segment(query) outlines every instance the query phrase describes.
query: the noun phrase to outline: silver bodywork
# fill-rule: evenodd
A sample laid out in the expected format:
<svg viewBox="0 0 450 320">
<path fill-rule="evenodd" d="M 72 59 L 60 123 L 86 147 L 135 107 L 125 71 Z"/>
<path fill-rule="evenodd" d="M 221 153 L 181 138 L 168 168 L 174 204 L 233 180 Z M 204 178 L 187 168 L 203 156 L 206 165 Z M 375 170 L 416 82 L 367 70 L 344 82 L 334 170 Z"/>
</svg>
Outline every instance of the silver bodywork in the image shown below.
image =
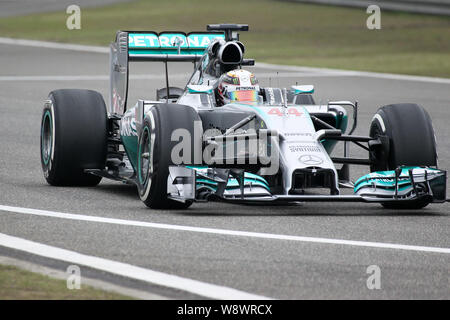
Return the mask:
<svg viewBox="0 0 450 320">
<path fill-rule="evenodd" d="M 267 104 L 255 105 L 231 104 L 226 106 L 231 110 L 242 111 L 247 109 L 251 112 L 256 112 L 264 121 L 268 129 L 277 132 L 278 136 L 273 141 L 276 145 L 280 170 L 282 174 L 283 186 L 281 194 L 288 195 L 292 187 L 292 177 L 295 170 L 313 167 L 317 168 L 333 170 L 334 182 L 339 194 L 339 187 L 338 174 L 334 164 L 321 142 L 321 133 L 316 131 L 310 117 L 310 113 L 330 113 L 328 105 L 305 106 L 293 105 L 273 105 Z M 198 169 L 189 169 L 183 168 L 178 171 L 177 167 L 171 167 L 168 186 L 168 193 L 174 197 L 190 199 L 196 193 L 191 190 L 185 190 L 196 186 L 191 183 L 181 186 L 174 187 L 174 179 L 181 176 L 190 177 L 193 171 L 202 172 Z M 186 91 L 184 95 L 180 97 L 177 103 L 191 106 L 197 110 L 212 110 L 222 107 L 215 106 L 214 100 L 210 94 L 196 93 L 190 93 Z M 139 136 L 142 123 L 139 119 L 143 119 L 151 114 L 151 107 L 162 102 L 140 100 L 136 106 L 126 113 L 133 115 L 138 114 L 137 121 L 135 117 L 131 117 L 131 122 L 124 124 L 123 127 L 136 128 L 136 135 Z M 245 195 L 270 195 L 267 189 L 246 185 L 244 189 Z M 227 190 L 224 194 L 225 197 L 232 196 L 238 196 L 240 192 Z M 258 174 L 263 176 L 267 175 L 268 168 L 261 168 Z M 337 106 L 340 112 L 346 114 L 345 107 Z"/>
</svg>

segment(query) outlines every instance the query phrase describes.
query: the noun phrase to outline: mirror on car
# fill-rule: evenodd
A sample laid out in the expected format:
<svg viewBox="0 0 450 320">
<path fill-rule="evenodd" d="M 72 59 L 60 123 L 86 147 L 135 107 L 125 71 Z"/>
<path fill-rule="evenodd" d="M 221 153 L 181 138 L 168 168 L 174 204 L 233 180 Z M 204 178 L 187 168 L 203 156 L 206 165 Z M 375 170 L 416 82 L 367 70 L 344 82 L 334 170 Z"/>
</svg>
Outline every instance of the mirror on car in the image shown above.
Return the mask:
<svg viewBox="0 0 450 320">
<path fill-rule="evenodd" d="M 314 86 L 312 85 L 296 85 L 291 87 L 293 90 L 295 95 L 296 94 L 310 94 L 314 93 Z"/>
</svg>

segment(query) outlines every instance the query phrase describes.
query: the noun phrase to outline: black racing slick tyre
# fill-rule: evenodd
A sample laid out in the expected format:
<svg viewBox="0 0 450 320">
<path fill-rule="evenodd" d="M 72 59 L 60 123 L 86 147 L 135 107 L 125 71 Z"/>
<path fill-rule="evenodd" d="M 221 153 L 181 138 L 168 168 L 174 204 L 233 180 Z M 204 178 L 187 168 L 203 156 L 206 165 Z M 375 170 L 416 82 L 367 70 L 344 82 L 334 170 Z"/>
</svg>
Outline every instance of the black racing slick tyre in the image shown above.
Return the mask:
<svg viewBox="0 0 450 320">
<path fill-rule="evenodd" d="M 152 107 L 145 117 L 139 139 L 137 176 L 139 193 L 141 199 L 149 208 L 156 209 L 187 209 L 193 202 L 189 200 L 184 202 L 174 200 L 168 198 L 168 184 L 169 166 L 176 164 L 194 164 L 194 149 L 196 144 L 201 147 L 202 139 L 202 135 L 194 135 L 195 122 L 201 125 L 201 121 L 196 111 L 192 108 L 187 106 L 175 104 L 160 104 Z M 190 138 L 189 145 L 191 149 L 191 154 L 186 162 L 174 163 L 171 155 L 174 146 L 180 142 L 171 140 L 172 133 L 178 129 L 183 129 L 190 134 Z"/>
<path fill-rule="evenodd" d="M 389 170 L 394 170 L 400 166 L 437 166 L 437 156 L 435 136 L 430 116 L 423 107 L 416 104 L 403 103 L 405 104 L 394 104 L 381 107 L 374 116 L 370 128 L 370 137 L 380 137 L 384 142 L 382 145 L 370 151 L 371 168 L 371 172 Z M 430 202 L 426 201 L 418 201 L 403 203 L 399 202 L 387 203 L 383 203 L 383 207 L 395 209 L 419 209 L 424 207 Z"/>
<path fill-rule="evenodd" d="M 184 90 L 180 88 L 176 87 L 169 87 L 169 95 L 168 99 L 178 99 L 184 92 Z M 163 89 L 158 89 L 156 92 L 156 100 L 161 101 L 166 100 L 167 98 L 167 88 L 161 88 Z"/>
<path fill-rule="evenodd" d="M 312 95 L 308 94 L 299 94 L 301 95 L 297 95 L 294 100 L 294 104 L 299 105 L 314 105 L 316 104 L 314 99 Z"/>
<path fill-rule="evenodd" d="M 84 169 L 103 169 L 105 165 L 107 149 L 107 120 L 106 107 L 102 96 L 97 92 L 89 90 L 66 89 L 52 91 L 44 105 L 41 125 L 40 156 L 45 179 L 52 186 L 95 186 L 100 182 L 101 177 L 86 173 Z"/>
</svg>

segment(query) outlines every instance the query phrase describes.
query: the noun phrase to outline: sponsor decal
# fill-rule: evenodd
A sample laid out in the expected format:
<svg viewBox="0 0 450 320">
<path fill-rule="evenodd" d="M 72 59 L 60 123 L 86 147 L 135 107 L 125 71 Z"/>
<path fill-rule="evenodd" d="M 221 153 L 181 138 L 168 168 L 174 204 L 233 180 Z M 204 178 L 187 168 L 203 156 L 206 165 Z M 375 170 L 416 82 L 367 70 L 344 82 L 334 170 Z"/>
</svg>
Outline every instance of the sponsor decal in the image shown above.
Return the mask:
<svg viewBox="0 0 450 320">
<path fill-rule="evenodd" d="M 318 146 L 312 145 L 290 145 L 289 148 L 290 152 L 320 152 L 322 151 Z"/>
<path fill-rule="evenodd" d="M 225 39 L 225 38 L 224 34 L 217 34 L 211 33 L 213 34 L 197 33 L 191 33 L 187 35 L 187 39 L 189 48 L 207 48 L 211 42 L 212 41 L 217 38 L 221 39 Z"/>
<path fill-rule="evenodd" d="M 133 109 L 129 111 L 128 111 L 122 119 L 121 121 L 120 132 L 121 136 L 137 136 L 135 113 L 130 111 L 134 111 Z"/>
<path fill-rule="evenodd" d="M 283 109 L 282 109 L 278 107 L 273 107 L 275 108 L 271 108 L 267 113 L 270 115 L 281 116 L 289 115 L 297 116 L 301 116 L 304 114 L 298 110 L 294 107 L 291 107 L 287 108 L 287 112 L 285 113 L 283 113 Z"/>
<path fill-rule="evenodd" d="M 159 40 L 158 36 L 155 34 L 129 34 L 129 48 L 158 48 L 160 47 Z"/>
<path fill-rule="evenodd" d="M 319 165 L 323 163 L 323 159 L 317 156 L 307 154 L 309 155 L 304 155 L 299 158 L 299 161 L 306 165 L 311 165 L 309 166 L 315 165 Z"/>
<path fill-rule="evenodd" d="M 312 136 L 312 133 L 284 133 L 285 136 Z"/>
<path fill-rule="evenodd" d="M 140 48 L 145 49 L 174 48 L 178 46 L 183 49 L 200 49 L 207 48 L 211 41 L 216 38 L 224 38 L 224 35 L 220 34 L 211 34 L 193 33 L 186 36 L 184 33 L 164 33 L 158 34 L 149 32 L 147 33 L 131 33 L 128 35 L 129 41 L 129 48 L 133 49 Z"/>
<path fill-rule="evenodd" d="M 275 98 L 274 93 L 272 88 L 268 88 L 266 89 L 265 89 L 268 95 L 269 104 L 271 105 L 275 104 Z"/>
<path fill-rule="evenodd" d="M 234 90 L 239 91 L 244 90 L 242 91 L 251 90 L 256 90 L 256 86 L 237 86 L 239 87 L 235 87 Z"/>
</svg>

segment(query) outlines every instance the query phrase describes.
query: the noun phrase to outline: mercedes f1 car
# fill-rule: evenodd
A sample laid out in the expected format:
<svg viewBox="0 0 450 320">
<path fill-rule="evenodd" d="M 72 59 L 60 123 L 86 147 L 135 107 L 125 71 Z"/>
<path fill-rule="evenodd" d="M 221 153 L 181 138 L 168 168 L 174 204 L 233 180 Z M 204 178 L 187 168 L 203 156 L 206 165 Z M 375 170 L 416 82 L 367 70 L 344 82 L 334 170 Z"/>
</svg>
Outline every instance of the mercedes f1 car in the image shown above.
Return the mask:
<svg viewBox="0 0 450 320">
<path fill-rule="evenodd" d="M 68 185 L 93 186 L 106 178 L 136 185 L 141 199 L 149 208 L 185 209 L 195 202 L 220 201 L 235 203 L 297 203 L 305 201 L 348 201 L 378 203 L 387 208 L 423 208 L 431 202 L 446 202 L 446 171 L 438 169 L 438 162 L 435 137 L 430 116 L 420 105 L 407 103 L 382 106 L 373 117 L 367 136 L 354 135 L 357 122 L 358 104 L 347 101 L 335 101 L 322 105 L 315 105 L 312 85 L 295 85 L 289 88 L 260 87 L 253 99 L 221 101 L 218 97 L 222 76 L 232 71 L 254 65 L 254 59 L 244 59 L 245 46 L 239 39 L 239 32 L 248 30 L 248 25 L 222 24 L 207 26 L 207 32 L 178 32 L 118 31 L 110 49 L 110 99 L 107 107 L 101 94 L 90 90 L 65 89 L 52 91 L 44 104 L 41 126 L 41 161 L 45 179 L 53 186 Z M 127 102 L 129 62 L 162 61 L 166 67 L 166 83 L 153 100 L 141 99 L 131 108 Z M 194 72 L 184 88 L 170 87 L 167 69 L 167 62 L 194 62 Z M 350 181 L 349 165 L 366 165 L 371 172 L 354 182 Z M 350 143 L 367 151 L 366 158 L 352 157 L 349 153 Z M 341 157 L 331 155 L 337 144 L 343 144 Z M 342 188 L 353 188 L 353 194 L 343 194 Z"/>
</svg>

